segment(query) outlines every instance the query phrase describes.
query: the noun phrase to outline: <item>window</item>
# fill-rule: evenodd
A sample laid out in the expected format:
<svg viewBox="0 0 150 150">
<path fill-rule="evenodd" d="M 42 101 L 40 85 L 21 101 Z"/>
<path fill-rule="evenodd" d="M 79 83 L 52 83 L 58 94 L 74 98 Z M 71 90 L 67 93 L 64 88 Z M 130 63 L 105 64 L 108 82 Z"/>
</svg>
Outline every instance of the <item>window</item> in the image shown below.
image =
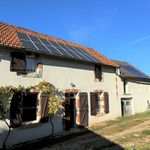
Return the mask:
<svg viewBox="0 0 150 150">
<path fill-rule="evenodd" d="M 11 53 L 11 65 L 10 70 L 18 73 L 20 74 L 24 73 L 22 74 L 33 73 L 31 72 L 36 73 L 37 69 L 38 70 L 37 74 L 40 75 L 39 77 L 43 76 L 42 75 L 42 63 L 39 63 L 40 64 L 38 69 L 38 66 L 38 60 L 36 56 L 32 55 L 26 55 L 22 53 L 18 52 L 15 52 Z"/>
<path fill-rule="evenodd" d="M 25 94 L 18 92 L 16 92 L 13 96 L 10 106 L 10 117 L 11 127 L 15 127 L 14 128 L 21 126 L 22 122 L 31 121 L 36 120 L 37 104 L 37 94 L 35 93 L 31 93 Z"/>
<path fill-rule="evenodd" d="M 91 115 L 93 116 L 98 115 L 96 114 L 100 112 L 100 100 L 98 94 L 99 93 L 95 93 L 91 92 L 90 94 L 91 100 Z"/>
<path fill-rule="evenodd" d="M 98 79 L 100 82 L 102 80 L 102 76 L 101 67 L 100 65 L 95 65 L 95 79 Z"/>
<path fill-rule="evenodd" d="M 100 113 L 100 109 L 101 111 L 100 106 L 100 100 L 99 95 L 100 94 L 96 93 L 96 113 Z"/>
<path fill-rule="evenodd" d="M 34 57 L 27 57 L 26 60 L 26 71 L 30 71 L 28 72 L 32 71 L 30 72 L 35 72 L 37 67 L 37 59 Z"/>
<path fill-rule="evenodd" d="M 94 116 L 101 113 L 107 113 L 105 114 L 109 113 L 109 96 L 108 92 L 100 93 L 96 93 L 92 92 L 90 93 L 91 101 L 91 115 Z M 101 93 L 103 96 L 100 98 Z"/>
<path fill-rule="evenodd" d="M 21 114 L 22 120 L 23 122 L 28 121 L 36 120 L 36 116 L 37 104 L 37 94 L 33 93 L 29 93 L 29 94 L 23 96 L 22 109 L 22 116 Z"/>
<path fill-rule="evenodd" d="M 21 72 L 25 72 L 26 68 L 26 66 L 25 55 L 23 53 L 13 52 L 15 53 L 11 53 L 11 58 L 12 56 L 11 63 L 11 68 L 10 66 L 11 71 Z"/>
</svg>

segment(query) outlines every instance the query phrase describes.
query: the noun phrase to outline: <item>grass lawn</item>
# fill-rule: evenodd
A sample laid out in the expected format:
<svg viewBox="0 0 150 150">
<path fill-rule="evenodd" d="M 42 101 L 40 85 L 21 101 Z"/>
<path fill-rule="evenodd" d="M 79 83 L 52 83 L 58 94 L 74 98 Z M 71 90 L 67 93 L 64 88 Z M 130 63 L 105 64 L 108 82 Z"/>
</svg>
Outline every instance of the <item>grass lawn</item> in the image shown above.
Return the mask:
<svg viewBox="0 0 150 150">
<path fill-rule="evenodd" d="M 147 111 L 147 112 L 135 114 L 135 115 L 128 117 L 124 117 L 118 118 L 115 120 L 110 121 L 106 122 L 101 125 L 90 127 L 89 130 L 93 131 L 93 132 L 106 138 L 120 145 L 126 149 L 131 149 L 131 147 L 135 148 L 137 150 L 150 150 L 150 111 Z M 94 148 L 97 149 L 99 148 Z"/>
</svg>

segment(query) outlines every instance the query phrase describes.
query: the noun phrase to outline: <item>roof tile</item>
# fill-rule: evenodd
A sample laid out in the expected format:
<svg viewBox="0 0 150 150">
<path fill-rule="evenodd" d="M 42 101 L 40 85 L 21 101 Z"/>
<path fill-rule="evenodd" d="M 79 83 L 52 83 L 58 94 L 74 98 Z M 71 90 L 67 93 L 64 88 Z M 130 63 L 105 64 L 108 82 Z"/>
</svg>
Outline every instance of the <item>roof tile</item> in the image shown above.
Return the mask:
<svg viewBox="0 0 150 150">
<path fill-rule="evenodd" d="M 114 62 L 104 56 L 96 51 L 94 49 L 79 45 L 80 44 L 77 44 L 60 39 L 50 36 L 42 34 L 32 31 L 31 30 L 20 27 L 15 26 L 0 22 L 0 45 L 2 46 L 6 46 L 14 48 L 23 48 L 23 46 L 17 34 L 17 32 L 21 32 L 27 34 L 35 36 L 49 40 L 64 44 L 65 44 L 76 47 L 84 49 L 86 51 L 98 59 L 105 65 L 116 67 L 118 67 L 118 65 Z"/>
</svg>

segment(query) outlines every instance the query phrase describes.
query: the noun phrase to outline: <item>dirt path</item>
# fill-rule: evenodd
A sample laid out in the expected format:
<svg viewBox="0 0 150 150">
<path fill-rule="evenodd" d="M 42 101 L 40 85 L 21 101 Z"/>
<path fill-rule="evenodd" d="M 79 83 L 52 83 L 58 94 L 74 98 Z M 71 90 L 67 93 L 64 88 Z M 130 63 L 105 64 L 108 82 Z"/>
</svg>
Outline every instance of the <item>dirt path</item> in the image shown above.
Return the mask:
<svg viewBox="0 0 150 150">
<path fill-rule="evenodd" d="M 118 139 L 120 137 L 124 136 L 128 134 L 133 134 L 139 132 L 141 132 L 145 130 L 150 130 L 150 120 L 146 121 L 145 121 L 140 124 L 135 126 L 123 131 L 116 134 L 110 135 L 106 136 L 108 135 L 104 136 L 109 139 L 114 140 Z"/>
<path fill-rule="evenodd" d="M 83 128 L 79 128 L 75 130 L 67 133 L 63 136 L 59 137 L 54 137 L 56 138 L 49 137 L 44 140 L 39 141 L 33 145 L 31 144 L 23 147 L 25 148 L 21 150 L 33 149 L 32 147 L 37 150 L 122 150 L 126 149 L 123 147 L 130 147 L 134 145 L 137 148 L 133 150 L 150 150 L 150 114 L 146 114 L 137 115 L 126 118 L 119 119 L 113 122 L 113 121 L 103 123 L 99 126 L 88 128 L 90 129 Z M 143 146 L 146 146 L 146 148 L 143 148 Z M 142 147 L 139 148 L 140 144 Z"/>
<path fill-rule="evenodd" d="M 138 140 L 138 134 L 136 133 L 139 133 L 145 130 L 150 130 L 150 118 L 147 118 L 149 119 L 145 121 L 141 120 L 141 123 L 132 127 L 126 129 L 122 131 L 115 134 L 106 134 L 108 133 L 107 131 L 113 130 L 115 127 L 115 125 L 114 125 L 104 128 L 100 131 L 96 133 L 92 132 L 86 134 L 75 138 L 70 140 L 66 140 L 66 141 L 52 146 L 47 148 L 43 148 L 42 150 L 92 150 L 97 148 L 101 150 L 121 150 L 125 149 L 115 143 L 110 141 L 116 141 L 117 143 L 118 139 L 119 139 L 123 138 L 130 134 L 130 135 L 137 136 L 136 140 L 129 142 L 129 141 L 121 146 L 131 146 L 136 144 L 137 143 L 150 143 L 150 136 L 144 137 L 144 142 L 142 138 L 140 138 Z M 102 133 L 104 134 L 101 134 Z"/>
<path fill-rule="evenodd" d="M 47 148 L 41 149 L 42 150 L 92 150 L 97 148 L 103 150 L 123 150 L 123 148 L 116 144 L 100 136 L 95 134 L 96 133 L 88 133 L 85 135 L 77 137 L 72 140 L 72 139 L 62 143 L 56 144 Z"/>
</svg>

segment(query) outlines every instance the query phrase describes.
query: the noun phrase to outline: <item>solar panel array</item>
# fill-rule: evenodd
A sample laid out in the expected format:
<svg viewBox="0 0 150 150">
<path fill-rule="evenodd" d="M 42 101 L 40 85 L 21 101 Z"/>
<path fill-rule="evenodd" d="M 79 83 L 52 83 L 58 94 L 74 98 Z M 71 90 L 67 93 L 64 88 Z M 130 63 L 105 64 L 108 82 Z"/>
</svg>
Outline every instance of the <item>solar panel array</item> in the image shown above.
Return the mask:
<svg viewBox="0 0 150 150">
<path fill-rule="evenodd" d="M 17 32 L 17 34 L 24 47 L 28 50 L 33 51 L 33 52 L 44 53 L 52 55 L 59 56 L 63 57 L 70 58 L 78 60 L 87 61 L 87 62 L 100 63 L 100 60 L 97 59 L 91 55 L 81 48 L 79 48 L 72 46 L 56 42 L 49 40 L 48 40 L 34 36 L 19 32 Z"/>
<path fill-rule="evenodd" d="M 119 64 L 119 65 L 132 74 L 138 77 L 143 78 L 150 78 L 148 76 L 139 71 L 132 67 L 133 66 Z"/>
</svg>

